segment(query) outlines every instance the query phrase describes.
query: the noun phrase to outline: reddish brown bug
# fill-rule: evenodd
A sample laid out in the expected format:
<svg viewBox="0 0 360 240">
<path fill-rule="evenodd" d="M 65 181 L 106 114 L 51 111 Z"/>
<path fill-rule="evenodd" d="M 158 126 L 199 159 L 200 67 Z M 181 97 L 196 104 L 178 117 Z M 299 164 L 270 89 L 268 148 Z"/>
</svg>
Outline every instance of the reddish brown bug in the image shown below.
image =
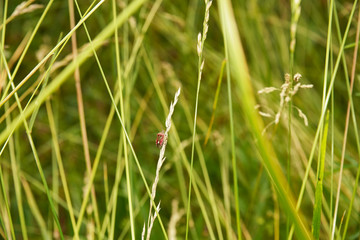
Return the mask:
<svg viewBox="0 0 360 240">
<path fill-rule="evenodd" d="M 165 137 L 165 133 L 166 132 L 162 131 L 161 132 L 157 134 L 156 145 L 159 149 L 160 148 L 163 146 L 166 136 Z"/>
</svg>

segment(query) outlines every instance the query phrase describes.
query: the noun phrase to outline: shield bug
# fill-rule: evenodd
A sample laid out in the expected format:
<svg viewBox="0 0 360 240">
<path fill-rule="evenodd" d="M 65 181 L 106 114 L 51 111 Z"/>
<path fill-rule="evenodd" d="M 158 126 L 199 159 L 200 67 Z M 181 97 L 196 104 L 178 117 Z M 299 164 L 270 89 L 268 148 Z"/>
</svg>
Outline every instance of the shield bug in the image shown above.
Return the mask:
<svg viewBox="0 0 360 240">
<path fill-rule="evenodd" d="M 165 137 L 165 133 L 166 132 L 162 131 L 161 132 L 157 134 L 156 142 L 156 146 L 159 148 L 161 148 L 163 146 L 166 136 Z"/>
</svg>

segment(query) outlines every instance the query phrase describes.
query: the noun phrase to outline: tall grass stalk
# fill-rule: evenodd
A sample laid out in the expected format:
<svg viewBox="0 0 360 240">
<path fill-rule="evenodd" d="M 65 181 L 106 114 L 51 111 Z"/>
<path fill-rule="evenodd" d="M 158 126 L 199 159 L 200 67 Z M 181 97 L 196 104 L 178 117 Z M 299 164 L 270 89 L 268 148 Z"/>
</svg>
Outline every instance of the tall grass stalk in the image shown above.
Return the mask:
<svg viewBox="0 0 360 240">
<path fill-rule="evenodd" d="M 289 91 L 291 92 L 293 89 L 294 66 L 294 59 L 296 43 L 296 36 L 298 21 L 300 16 L 301 10 L 301 0 L 291 0 L 291 14 L 290 37 L 290 43 L 289 47 L 290 53 L 290 64 L 289 68 L 290 72 Z M 292 139 L 292 110 L 293 106 L 291 93 L 290 95 L 290 99 L 288 103 L 288 140 L 287 147 L 288 145 L 287 154 L 288 152 L 287 161 L 287 180 L 291 189 L 291 169 Z M 287 218 L 286 230 L 286 234 L 289 235 L 290 225 L 290 218 Z"/>
<path fill-rule="evenodd" d="M 313 234 L 315 239 L 319 239 L 320 235 L 321 219 L 322 209 L 323 187 L 323 179 L 324 177 L 325 163 L 326 147 L 328 130 L 329 116 L 329 110 L 326 117 L 323 135 L 321 141 L 321 145 L 320 159 L 320 163 L 318 164 L 317 183 L 316 185 L 315 200 L 313 216 L 312 230 L 312 234 Z"/>
<path fill-rule="evenodd" d="M 224 59 L 222 63 L 220 72 L 217 85 L 215 96 L 212 109 L 212 113 L 208 128 L 203 145 L 206 146 L 211 134 L 212 127 L 214 122 L 216 109 L 217 107 L 219 97 L 222 81 L 223 75 L 226 64 L 226 60 Z"/>
<path fill-rule="evenodd" d="M 74 72 L 75 85 L 79 119 L 81 132 L 83 149 L 84 153 L 84 158 L 87 172 L 86 170 L 85 176 L 88 176 L 90 175 L 91 171 L 91 164 L 89 148 L 85 115 L 82 90 L 81 87 L 80 72 L 79 65 L 77 65 Z M 95 223 L 97 232 L 100 232 L 100 223 L 97 203 L 95 189 L 92 185 L 91 192 L 91 197 L 92 199 L 91 208 L 94 212 Z M 77 62 L 78 52 L 77 40 L 76 35 L 76 31 L 71 37 L 72 56 L 75 63 Z M 74 4 L 72 0 L 68 0 L 69 7 L 70 29 L 75 27 L 75 16 Z M 82 19 L 83 16 L 78 7 L 79 14 Z M 86 181 L 89 179 L 86 177 L 83 179 Z M 85 22 L 83 27 L 86 27 Z M 74 2 L 77 4 L 77 1 Z M 85 181 L 84 185 L 86 185 Z"/>
<path fill-rule="evenodd" d="M 60 148 L 58 140 L 58 135 L 56 129 L 55 122 L 52 109 L 51 104 L 49 100 L 47 100 L 46 103 L 46 107 L 49 120 L 49 124 L 50 126 L 53 144 L 54 149 L 57 162 L 58 168 L 60 174 L 60 178 L 62 182 L 62 186 L 64 190 L 65 197 L 69 213 L 71 223 L 73 231 L 74 231 L 74 239 L 79 239 L 79 234 L 77 230 L 76 229 L 76 223 L 69 190 L 66 176 L 60 151 Z"/>
<path fill-rule="evenodd" d="M 5 202 L 5 210 L 7 215 L 6 216 L 8 219 L 9 223 L 9 227 L 8 228 L 6 222 L 2 219 L 1 218 L 2 225 L 6 238 L 15 238 L 15 236 L 12 219 L 10 211 L 9 203 L 7 195 L 5 188 L 5 186 L 2 168 L 0 166 L 0 182 L 2 190 L 2 197 Z M 11 233 L 11 237 L 9 236 Z"/>
<path fill-rule="evenodd" d="M 249 126 L 250 130 L 257 142 L 257 147 L 263 163 L 278 192 L 279 198 L 284 208 L 289 214 L 289 216 L 296 226 L 295 230 L 299 238 L 311 238 L 311 235 L 306 227 L 300 214 L 295 210 L 294 201 L 285 177 L 282 172 L 271 144 L 263 138 L 262 131 L 264 127 L 261 121 L 254 111 L 255 101 L 243 49 L 242 48 L 240 38 L 235 21 L 230 1 L 221 1 L 219 5 L 219 11 L 223 29 L 229 49 L 229 63 L 231 67 L 231 71 L 236 81 L 236 83 L 242 97 L 242 106 L 247 125 Z"/>
<path fill-rule="evenodd" d="M 22 122 L 23 122 L 29 142 L 32 150 L 35 161 L 36 164 L 43 184 L 46 192 L 52 213 L 58 229 L 60 236 L 61 239 L 64 239 L 57 213 L 54 207 L 54 205 L 45 177 L 35 145 L 27 122 L 24 118 Z M 20 112 L 20 116 L 23 115 L 24 110 L 21 106 L 21 104 L 17 93 L 15 91 L 15 96 L 16 102 Z M 1 52 L 1 57 L 2 57 L 5 68 L 7 74 L 9 79 L 11 79 L 11 74 L 5 59 L 3 52 Z M 15 86 L 13 82 L 10 83 L 10 84 L 13 90 L 14 90 Z"/>
<path fill-rule="evenodd" d="M 204 45 L 207 35 L 208 30 L 209 12 L 212 2 L 212 0 L 205 0 L 205 15 L 203 23 L 203 28 L 202 35 L 200 32 L 198 35 L 197 47 L 198 61 L 198 72 L 197 87 L 195 105 L 194 122 L 193 126 L 192 139 L 191 158 L 189 180 L 188 197 L 187 206 L 186 233 L 185 238 L 188 239 L 189 222 L 190 216 L 190 202 L 191 198 L 192 180 L 193 164 L 194 160 L 195 140 L 196 134 L 197 116 L 199 96 L 201 81 L 204 64 L 203 53 Z"/>
<path fill-rule="evenodd" d="M 25 240 L 29 239 L 28 238 L 24 213 L 22 199 L 21 187 L 20 182 L 19 172 L 20 164 L 19 157 L 16 157 L 15 149 L 15 145 L 14 140 L 12 135 L 9 140 L 9 147 L 11 164 L 11 168 L 13 176 L 14 185 L 15 191 L 15 195 L 18 208 L 18 212 L 20 220 L 20 224 L 23 238 Z M 6 122 L 8 125 L 11 121 L 11 117 L 7 115 Z M 6 103 L 5 105 L 5 109 L 7 112 L 8 108 L 8 103 Z M 0 171 L 2 171 L 1 167 Z"/>
<path fill-rule="evenodd" d="M 297 202 L 296 209 L 298 210 L 300 207 L 302 200 L 306 184 L 311 166 L 312 161 L 315 153 L 316 145 L 318 142 L 321 126 L 323 125 L 325 116 L 325 112 L 329 102 L 331 93 L 334 86 L 334 84 L 339 65 L 341 60 L 341 56 L 344 50 L 344 48 L 348 33 L 350 28 L 351 22 L 352 19 L 356 8 L 357 0 L 355 0 L 351 12 L 344 35 L 339 51 L 339 54 L 336 60 L 332 76 L 331 77 L 328 89 L 327 88 L 325 100 L 322 108 L 320 117 L 317 127 L 318 125 L 317 130 L 315 135 L 309 158 L 307 167 L 306 168 L 305 176 L 303 178 L 302 184 Z M 292 235 L 290 231 L 289 238 L 290 240 Z M 335 220 L 336 216 L 334 216 Z"/>
<path fill-rule="evenodd" d="M 96 39 L 92 41 L 88 32 L 85 25 L 85 29 L 94 55 L 103 79 L 110 98 L 112 103 L 115 108 L 116 113 L 126 137 L 126 139 L 129 145 L 143 180 L 146 188 L 149 194 L 150 194 L 149 188 L 147 184 L 143 173 L 135 152 L 132 146 L 128 135 L 126 131 L 124 123 L 121 117 L 115 101 L 108 84 L 103 70 L 100 63 L 99 59 L 96 53 Z M 81 220 L 85 211 L 85 208 L 88 200 L 90 187 L 92 186 L 97 168 L 98 166 L 102 150 L 98 151 L 94 161 L 94 166 L 90 178 L 89 182 L 86 187 L 84 195 L 84 199 L 82 203 L 78 221 L 76 228 L 79 229 L 80 227 Z M 129 196 L 128 202 L 129 202 L 130 209 L 132 208 L 131 203 L 132 202 L 131 198 L 130 177 L 129 168 L 125 165 L 127 176 L 127 185 Z M 152 203 L 154 207 L 159 220 L 159 222 L 165 237 L 166 237 L 166 232 L 160 217 L 156 206 L 152 199 Z M 103 147 L 106 137 L 103 137 L 100 145 Z M 132 229 L 132 238 L 135 239 L 134 226 Z M 130 210 L 130 222 L 132 218 L 133 220 L 132 210 Z M 132 6 L 136 5 L 133 1 Z M 129 7 L 130 8 L 131 4 Z"/>
<path fill-rule="evenodd" d="M 202 173 L 205 183 L 204 183 L 199 175 L 194 171 L 193 174 L 193 186 L 195 195 L 198 201 L 199 206 L 201 210 L 207 230 L 211 239 L 217 239 L 215 235 L 213 227 L 210 220 L 211 217 L 206 207 L 206 203 L 209 203 L 213 214 L 213 218 L 216 224 L 220 225 L 220 222 L 224 222 L 225 220 L 222 214 L 222 204 L 220 204 L 219 200 L 213 189 L 213 185 L 210 179 L 210 175 L 207 169 L 206 159 L 204 155 L 204 149 L 202 149 L 200 143 L 198 139 L 196 139 L 195 146 L 196 153 L 198 154 Z M 187 99 L 183 99 L 180 103 L 184 111 L 186 117 L 187 123 L 190 129 L 193 125 L 193 119 L 191 111 L 189 107 L 190 104 L 185 100 Z M 182 149 L 181 156 L 185 167 L 190 175 L 190 165 L 188 160 L 185 154 Z M 196 238 L 196 234 L 192 231 L 192 238 Z M 216 226 L 218 233 L 218 238 L 221 233 L 218 229 L 220 229 Z M 205 131 L 205 129 L 203 128 L 200 130 Z M 181 174 L 179 178 L 182 176 Z M 186 199 L 184 202 L 186 203 Z M 201 196 L 204 195 L 204 197 Z"/>
<path fill-rule="evenodd" d="M 111 220 L 109 238 L 112 239 L 114 238 L 115 222 L 115 215 L 117 207 L 117 199 L 118 189 L 120 181 L 121 173 L 120 165 L 122 153 L 121 149 L 123 149 L 126 168 L 128 170 L 128 159 L 127 146 L 125 140 L 125 134 L 122 130 L 121 140 L 119 142 L 119 147 L 117 160 L 115 181 L 113 193 L 114 199 L 112 202 L 113 206 Z M 118 29 L 116 26 L 114 33 L 115 41 L 116 67 L 118 84 L 119 88 L 120 106 L 121 116 L 125 121 L 124 107 L 123 98 L 122 73 L 121 69 L 119 47 L 118 33 Z M 113 24 L 116 25 L 117 20 L 116 5 L 115 0 L 112 1 Z M 130 218 L 131 233 L 134 237 L 134 224 L 133 219 L 134 218 Z M 130 204 L 130 199 L 129 201 L 129 213 L 131 217 L 132 206 Z M 114 106 L 111 106 L 111 112 L 114 116 Z M 121 145 L 122 142 L 122 147 Z M 128 182 L 128 177 L 127 180 Z"/>
<path fill-rule="evenodd" d="M 189 175 L 190 173 L 190 165 L 189 160 L 186 155 L 183 144 L 180 138 L 176 125 L 172 125 L 172 133 L 169 137 L 173 136 L 175 141 L 170 141 L 169 144 L 175 149 L 179 150 L 182 162 L 178 161 L 175 161 L 175 165 L 177 174 L 178 181 L 183 184 L 185 181 L 182 163 L 185 167 L 185 169 Z M 162 107 L 165 113 L 169 111 L 168 106 L 167 108 L 165 97 L 161 89 L 160 85 L 158 81 L 151 63 L 150 57 L 143 47 L 142 51 L 144 60 L 151 79 L 152 83 L 159 98 Z M 190 112 L 189 105 L 186 100 L 184 97 L 179 103 L 184 110 L 187 121 L 190 129 L 193 125 L 191 121 L 192 117 Z M 181 198 L 187 210 L 187 195 L 185 185 L 180 183 Z M 211 225 L 209 226 L 208 224 L 206 211 L 202 211 L 206 223 L 208 228 L 211 229 Z M 196 233 L 193 228 L 189 230 L 191 230 L 192 238 L 196 238 Z M 194 173 L 194 182 L 198 180 L 201 181 L 199 177 Z M 199 191 L 195 191 L 197 198 L 200 199 L 203 197 L 199 194 Z M 206 192 L 203 187 L 202 189 L 203 194 Z M 199 204 L 200 206 L 202 201 L 199 200 Z M 160 122 L 159 127 L 163 126 Z M 210 233 L 213 231 L 209 229 Z M 200 210 L 203 210 L 202 206 Z"/>
<path fill-rule="evenodd" d="M 156 211 L 153 216 L 152 212 L 152 208 L 151 206 L 155 199 L 157 187 L 159 181 L 160 175 L 160 171 L 162 166 L 165 161 L 165 152 L 168 138 L 168 134 L 170 130 L 171 126 L 171 118 L 172 116 L 179 97 L 181 88 L 180 87 L 176 93 L 175 92 L 174 100 L 170 105 L 169 112 L 168 116 L 167 116 L 165 124 L 166 128 L 163 134 L 164 135 L 158 135 L 157 144 L 160 144 L 160 148 L 161 147 L 157 165 L 155 177 L 152 187 L 151 195 L 150 200 L 150 205 L 147 226 L 144 225 L 143 230 L 142 239 L 145 239 L 145 232 L 146 234 L 146 240 L 149 240 L 150 238 L 153 225 L 154 222 L 159 213 L 160 209 L 160 201 L 156 208 L 157 211 Z"/>
<path fill-rule="evenodd" d="M 345 150 L 347 142 L 347 138 L 348 128 L 350 117 L 350 109 L 351 111 L 352 123 L 353 123 L 356 141 L 357 151 L 358 149 L 358 156 L 360 160 L 360 140 L 359 138 L 357 124 L 353 100 L 352 96 L 356 69 L 357 61 L 358 49 L 360 26 L 360 12 L 359 10 L 358 15 L 357 28 L 355 41 L 356 45 L 355 44 L 353 55 L 353 59 L 351 72 L 350 87 L 348 81 L 346 81 L 346 84 L 348 92 L 348 97 L 349 97 L 347 109 L 344 136 L 343 146 L 341 158 L 340 175 L 338 182 L 337 198 L 336 198 L 334 218 L 333 224 L 332 239 L 334 238 L 334 232 L 336 221 L 336 216 L 338 208 L 339 200 L 339 195 L 341 184 L 343 172 L 343 167 L 345 156 Z M 358 184 L 360 172 L 360 166 L 358 166 L 354 188 L 353 192 L 349 206 L 342 239 L 345 239 L 347 232 L 348 223 L 350 218 L 353 204 L 355 195 L 356 195 L 356 191 Z"/>
<path fill-rule="evenodd" d="M 227 78 L 228 91 L 229 113 L 230 121 L 231 143 L 231 161 L 233 173 L 233 182 L 234 188 L 235 206 L 236 218 L 237 238 L 240 240 L 242 239 L 241 225 L 240 218 L 240 207 L 238 186 L 237 167 L 236 161 L 235 144 L 235 140 L 234 123 L 232 101 L 233 101 L 231 93 L 231 71 L 229 62 L 226 66 Z M 229 53 L 227 36 L 223 30 L 224 45 L 225 47 L 225 55 L 227 60 L 229 61 Z"/>
<path fill-rule="evenodd" d="M 11 232 L 11 237 L 15 239 L 15 235 L 13 225 L 12 219 L 10 211 L 9 203 L 5 187 L 3 173 L 1 165 L 0 168 L 0 180 L 2 192 L 2 197 L 5 202 L 6 213 L 9 220 L 9 224 L 10 230 L 6 227 L 2 220 L 1 221 L 4 233 L 7 238 L 9 238 L 8 232 Z M 10 154 L 11 162 L 13 167 L 17 167 L 16 163 L 14 149 L 13 138 L 9 139 L 10 150 Z M 17 172 L 17 168 L 12 171 L 16 173 L 13 175 L 17 197 L 21 198 L 20 197 L 19 192 L 19 185 Z M 2 54 L 5 46 L 5 39 L 6 25 L 4 23 L 4 27 L 2 30 L 1 39 L 0 50 Z M 24 233 L 24 221 L 22 209 L 22 204 L 19 208 L 19 214 L 21 222 L 21 227 L 24 234 L 24 238 L 27 238 L 26 229 Z M 6 20 L 7 16 L 8 1 L 6 0 L 4 5 L 3 20 L 3 24 Z M 6 62 L 1 56 L 0 63 L 0 69 L 2 70 L 4 64 L 5 66 Z M 6 77 L 5 71 L 0 71 L 1 78 Z M 11 121 L 10 116 L 6 118 L 7 125 Z M 5 108 L 7 109 L 10 107 L 6 104 Z"/>
<path fill-rule="evenodd" d="M 330 122 L 331 130 L 331 149 L 330 172 L 331 170 L 330 177 L 330 200 L 329 202 L 330 206 L 329 213 L 330 211 L 329 223 L 329 227 L 330 231 L 328 233 L 328 237 L 330 240 L 331 236 L 331 228 L 333 220 L 333 202 L 334 196 L 333 198 L 334 184 L 334 173 L 335 143 L 335 94 L 334 89 L 332 89 L 331 94 L 331 103 L 330 110 L 331 118 Z M 334 65 L 334 61 L 333 46 L 332 47 L 333 40 L 334 39 L 330 38 L 331 53 L 330 58 L 330 65 L 332 66 Z M 333 73 L 333 69 L 331 66 L 330 71 L 330 77 Z M 330 16 L 330 12 L 334 10 L 332 9 L 328 10 Z M 334 11 L 335 15 L 336 18 L 336 11 Z M 337 22 L 339 21 L 334 21 Z"/>
</svg>

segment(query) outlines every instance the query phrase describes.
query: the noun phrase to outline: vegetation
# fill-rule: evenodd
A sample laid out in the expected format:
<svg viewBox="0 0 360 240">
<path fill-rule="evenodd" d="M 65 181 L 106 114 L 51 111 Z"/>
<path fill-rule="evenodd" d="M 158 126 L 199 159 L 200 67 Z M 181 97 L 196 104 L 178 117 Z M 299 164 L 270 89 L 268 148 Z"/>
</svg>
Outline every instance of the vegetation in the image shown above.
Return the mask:
<svg viewBox="0 0 360 240">
<path fill-rule="evenodd" d="M 119 0 L 83 1 L 5 0 L 0 2 L 1 9 L 0 32 L 0 237 L 6 239 L 275 239 L 358 239 L 360 234 L 360 193 L 358 185 L 360 173 L 360 145 L 358 125 L 359 79 L 357 59 L 360 24 L 358 1 L 274 1 L 213 1 Z"/>
</svg>

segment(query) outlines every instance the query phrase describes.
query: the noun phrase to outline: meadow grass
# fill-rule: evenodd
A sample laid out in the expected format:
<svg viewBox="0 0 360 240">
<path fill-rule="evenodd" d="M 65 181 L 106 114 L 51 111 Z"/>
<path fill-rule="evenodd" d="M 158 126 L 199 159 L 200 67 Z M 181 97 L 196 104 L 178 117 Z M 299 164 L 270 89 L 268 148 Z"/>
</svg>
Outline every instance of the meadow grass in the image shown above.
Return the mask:
<svg viewBox="0 0 360 240">
<path fill-rule="evenodd" d="M 13 1 L 0 1 L 0 86 L 0 238 L 9 239 L 268 239 L 358 239 L 360 235 L 360 202 L 358 185 L 360 174 L 360 142 L 358 129 L 359 79 L 357 59 L 360 22 L 358 1 L 229 1 L 110 0 L 106 1 Z"/>
</svg>

